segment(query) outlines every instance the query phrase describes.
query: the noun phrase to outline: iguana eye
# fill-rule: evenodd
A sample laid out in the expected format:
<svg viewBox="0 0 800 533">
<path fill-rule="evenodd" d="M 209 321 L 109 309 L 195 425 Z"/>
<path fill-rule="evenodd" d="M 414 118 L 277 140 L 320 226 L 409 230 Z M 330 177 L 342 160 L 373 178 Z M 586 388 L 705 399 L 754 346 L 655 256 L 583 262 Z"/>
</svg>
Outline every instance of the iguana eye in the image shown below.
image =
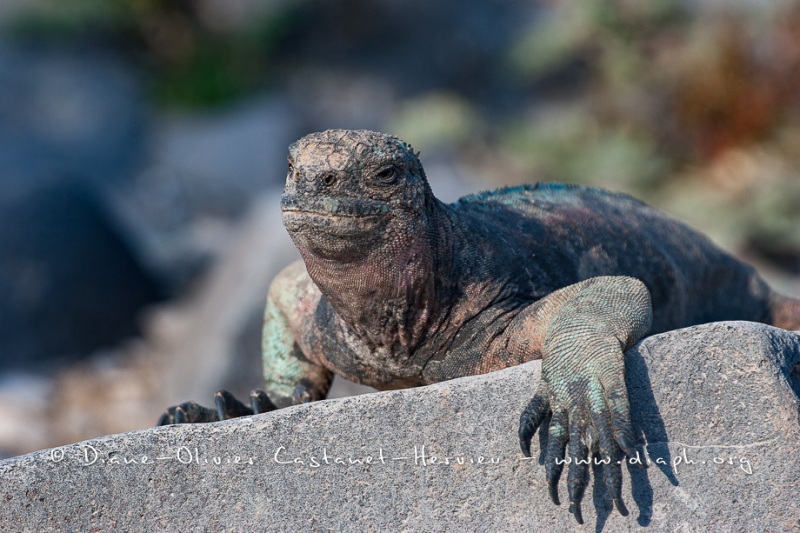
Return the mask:
<svg viewBox="0 0 800 533">
<path fill-rule="evenodd" d="M 397 169 L 393 166 L 388 166 L 377 171 L 374 176 L 374 179 L 377 184 L 384 185 L 391 185 L 396 181 L 397 177 Z"/>
</svg>

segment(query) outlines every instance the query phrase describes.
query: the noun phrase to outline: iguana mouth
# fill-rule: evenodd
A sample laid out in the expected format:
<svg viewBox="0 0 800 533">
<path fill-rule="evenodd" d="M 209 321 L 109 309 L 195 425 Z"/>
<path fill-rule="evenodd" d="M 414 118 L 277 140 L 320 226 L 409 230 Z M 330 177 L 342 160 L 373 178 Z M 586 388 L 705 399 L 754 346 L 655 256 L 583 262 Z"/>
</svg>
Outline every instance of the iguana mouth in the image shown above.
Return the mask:
<svg viewBox="0 0 800 533">
<path fill-rule="evenodd" d="M 281 201 L 281 205 L 284 224 L 289 232 L 303 231 L 303 228 L 337 237 L 353 237 L 374 232 L 389 216 L 389 207 L 386 203 L 371 201 L 328 198 L 315 199 L 308 201 L 304 198 L 303 206 L 298 203 L 296 196 L 283 194 Z"/>
<path fill-rule="evenodd" d="M 303 226 L 316 232 L 321 232 L 331 236 L 344 237 L 352 237 L 374 232 L 377 225 L 387 218 L 384 216 L 372 215 L 360 216 L 333 214 L 328 214 L 299 210 L 283 210 L 283 217 L 284 223 L 288 231 L 302 231 Z"/>
</svg>

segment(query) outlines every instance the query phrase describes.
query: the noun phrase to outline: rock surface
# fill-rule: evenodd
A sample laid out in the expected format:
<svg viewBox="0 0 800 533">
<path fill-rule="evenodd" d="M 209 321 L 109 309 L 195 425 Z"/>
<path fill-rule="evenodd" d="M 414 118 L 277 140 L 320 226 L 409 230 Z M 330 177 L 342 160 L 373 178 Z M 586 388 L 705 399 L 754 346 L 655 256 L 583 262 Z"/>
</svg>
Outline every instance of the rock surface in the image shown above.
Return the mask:
<svg viewBox="0 0 800 533">
<path fill-rule="evenodd" d="M 550 504 L 542 467 L 521 458 L 516 437 L 516 422 L 540 375 L 538 362 L 487 375 L 456 380 L 424 388 L 389 392 L 294 407 L 272 414 L 206 425 L 163 427 L 101 438 L 1 461 L 0 529 L 21 531 L 155 530 L 306 531 L 341 530 L 508 530 L 517 529 L 555 531 L 569 529 L 674 531 L 709 530 L 790 530 L 799 527 L 800 504 L 795 495 L 800 482 L 800 437 L 798 415 L 800 335 L 757 324 L 733 322 L 704 325 L 648 338 L 626 354 L 627 378 L 635 424 L 653 464 L 648 469 L 626 468 L 624 494 L 631 516 L 610 513 L 600 485 L 590 486 L 583 508 L 587 526 L 577 527 L 565 507 Z"/>
</svg>

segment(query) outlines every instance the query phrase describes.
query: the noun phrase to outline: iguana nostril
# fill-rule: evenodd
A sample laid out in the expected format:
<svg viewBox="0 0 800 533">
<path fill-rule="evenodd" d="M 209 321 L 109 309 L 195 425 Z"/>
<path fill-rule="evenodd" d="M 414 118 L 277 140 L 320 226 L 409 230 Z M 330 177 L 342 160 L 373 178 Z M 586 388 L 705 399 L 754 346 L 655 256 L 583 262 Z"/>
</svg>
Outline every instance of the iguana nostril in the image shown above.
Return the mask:
<svg viewBox="0 0 800 533">
<path fill-rule="evenodd" d="M 299 180 L 300 176 L 291 160 L 289 160 L 288 165 L 288 175 L 292 178 L 295 183 L 299 182 Z"/>
<path fill-rule="evenodd" d="M 321 179 L 322 179 L 323 184 L 328 187 L 332 186 L 336 181 L 336 176 L 333 174 L 327 173 L 329 174 L 324 174 Z"/>
</svg>

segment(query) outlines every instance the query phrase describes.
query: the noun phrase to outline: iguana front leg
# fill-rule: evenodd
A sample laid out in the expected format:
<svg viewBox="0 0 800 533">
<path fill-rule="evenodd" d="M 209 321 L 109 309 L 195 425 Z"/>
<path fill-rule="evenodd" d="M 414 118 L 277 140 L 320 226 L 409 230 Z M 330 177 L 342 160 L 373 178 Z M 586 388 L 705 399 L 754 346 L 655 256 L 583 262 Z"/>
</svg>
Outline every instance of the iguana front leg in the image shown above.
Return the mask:
<svg viewBox="0 0 800 533">
<path fill-rule="evenodd" d="M 318 289 L 309 278 L 301 262 L 296 262 L 285 269 L 274 281 L 271 288 L 265 312 L 262 346 L 263 363 L 266 392 L 278 407 L 320 400 L 326 397 L 334 375 L 320 364 L 311 360 L 306 356 L 298 343 L 298 338 L 302 331 L 314 328 L 314 311 L 317 307 L 321 296 Z"/>
<path fill-rule="evenodd" d="M 313 314 L 308 311 L 315 309 L 319 301 L 319 292 L 308 277 L 302 264 L 298 262 L 289 266 L 276 277 L 270 288 L 265 311 L 262 345 L 265 383 L 265 390 L 255 389 L 250 392 L 249 407 L 238 400 L 228 391 L 220 390 L 214 395 L 215 408 L 208 408 L 191 401 L 168 408 L 159 420 L 158 425 L 211 422 L 266 412 L 291 405 L 324 399 L 332 382 L 332 373 L 322 366 L 308 359 L 297 343 L 296 336 L 301 329 L 309 327 L 308 323 L 313 320 Z"/>
<path fill-rule="evenodd" d="M 546 477 L 553 502 L 559 505 L 558 486 L 568 445 L 570 458 L 567 484 L 571 511 L 578 522 L 582 524 L 581 502 L 587 482 L 589 456 L 599 455 L 605 484 L 617 510 L 624 515 L 629 514 L 621 498 L 621 465 L 618 459 L 620 450 L 630 457 L 635 455 L 634 438 L 624 378 L 623 352 L 648 333 L 652 323 L 652 311 L 649 291 L 640 280 L 627 277 L 598 277 L 558 290 L 536 304 L 528 318 L 535 324 L 534 335 L 539 337 L 542 354 L 542 379 L 533 398 L 521 416 L 519 434 L 522 451 L 529 458 L 531 439 L 540 425 L 550 414 L 549 437 L 545 457 Z"/>
</svg>

